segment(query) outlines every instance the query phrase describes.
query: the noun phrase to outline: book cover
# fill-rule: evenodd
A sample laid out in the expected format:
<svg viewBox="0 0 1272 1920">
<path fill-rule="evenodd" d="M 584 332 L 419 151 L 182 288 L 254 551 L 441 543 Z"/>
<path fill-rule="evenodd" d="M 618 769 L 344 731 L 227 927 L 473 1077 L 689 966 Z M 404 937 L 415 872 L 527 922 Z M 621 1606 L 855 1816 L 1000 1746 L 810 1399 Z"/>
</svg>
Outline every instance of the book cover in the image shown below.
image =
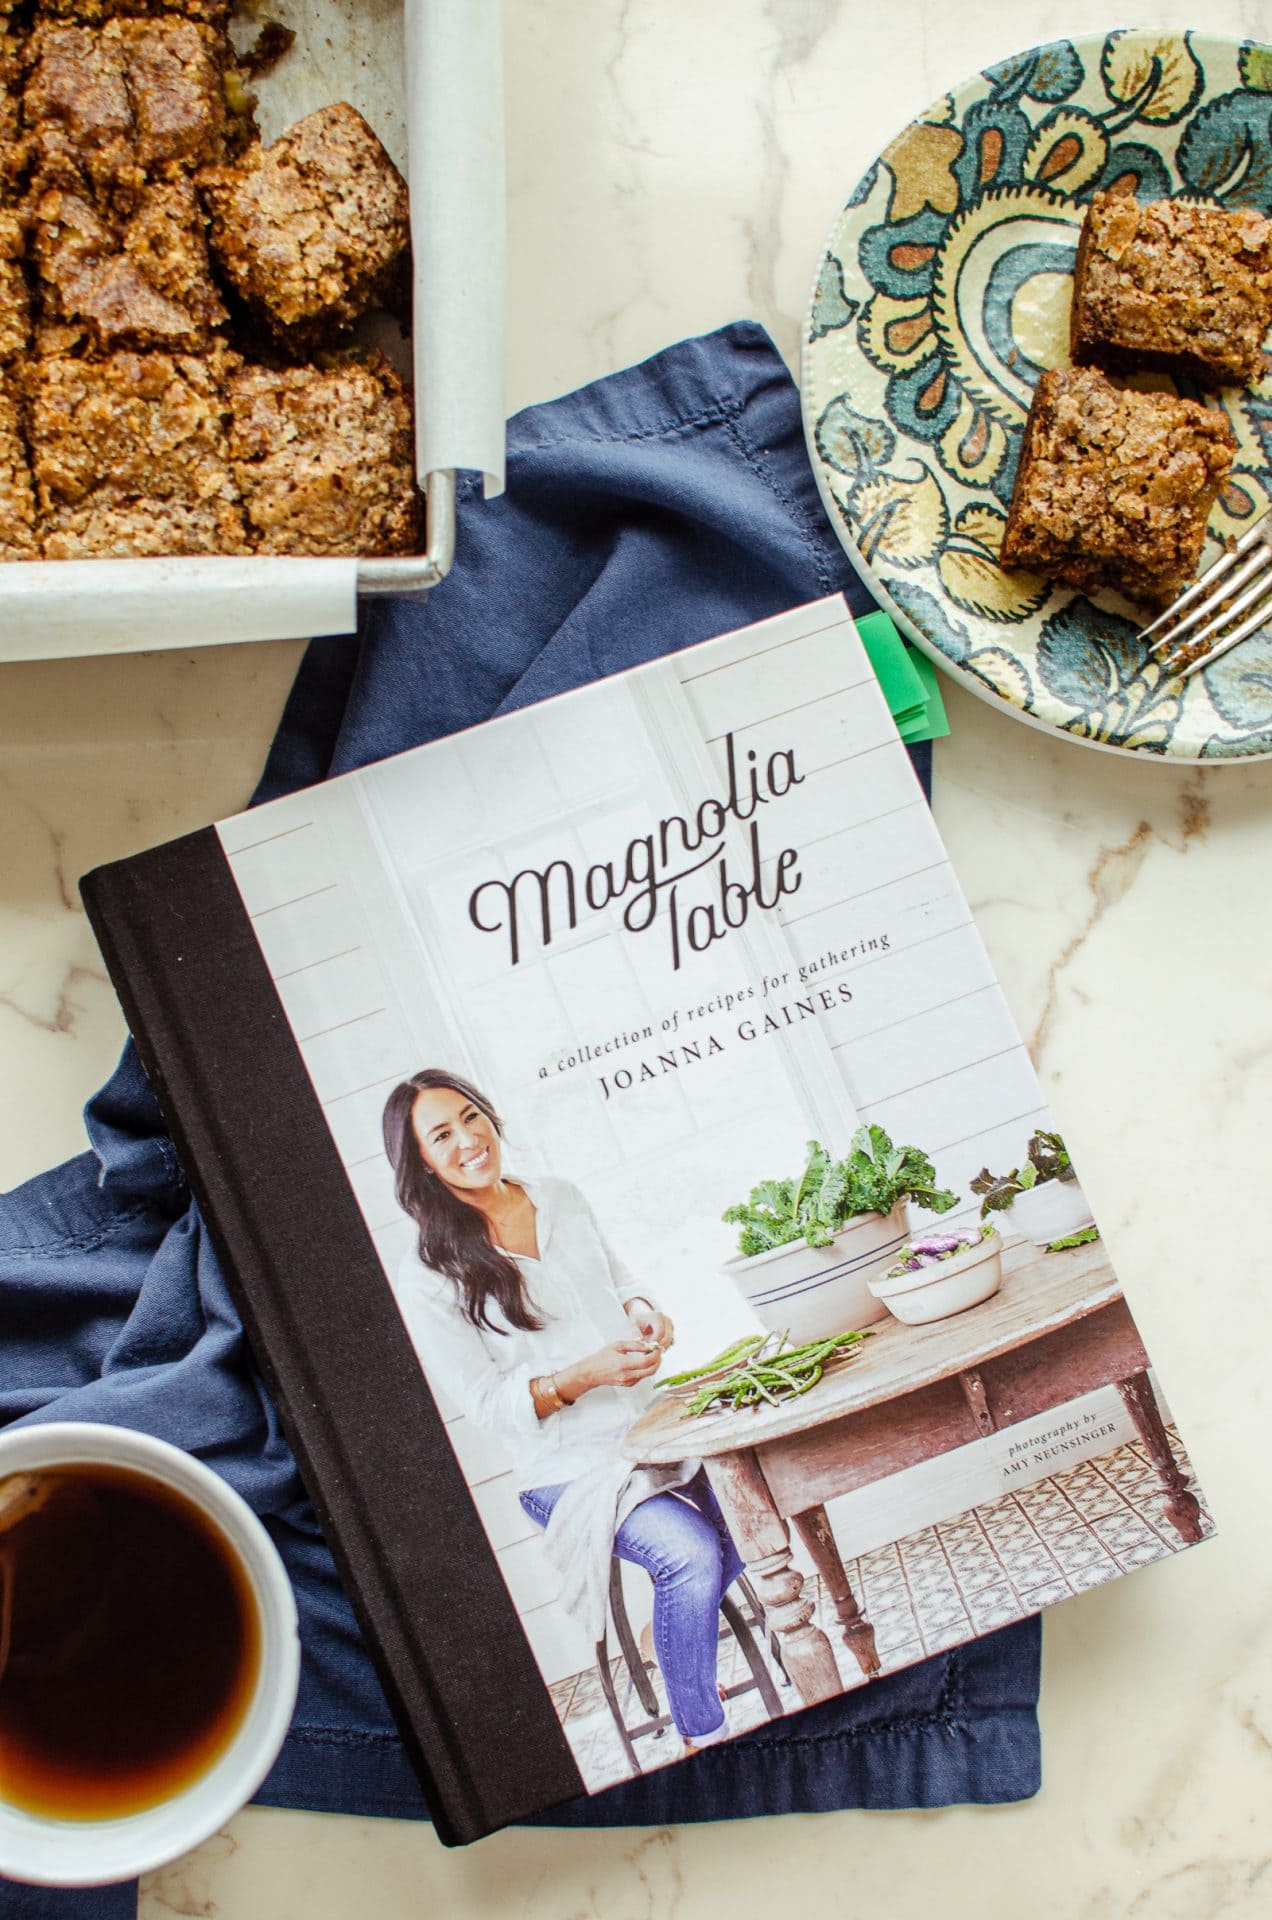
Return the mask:
<svg viewBox="0 0 1272 1920">
<path fill-rule="evenodd" d="M 1202 1539 L 1211 1525 L 1110 1261 L 846 606 L 832 598 L 286 798 L 88 878 L 84 897 L 444 1835 L 460 1841 L 582 1790 L 595 1791 L 965 1641 Z"/>
</svg>

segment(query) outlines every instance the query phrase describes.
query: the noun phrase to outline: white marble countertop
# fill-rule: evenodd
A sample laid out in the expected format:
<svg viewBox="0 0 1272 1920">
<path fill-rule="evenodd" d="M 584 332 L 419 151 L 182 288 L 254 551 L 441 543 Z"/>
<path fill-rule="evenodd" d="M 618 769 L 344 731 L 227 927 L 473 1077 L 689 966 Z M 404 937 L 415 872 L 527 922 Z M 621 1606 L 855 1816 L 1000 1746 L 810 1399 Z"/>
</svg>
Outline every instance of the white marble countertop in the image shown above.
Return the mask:
<svg viewBox="0 0 1272 1920">
<path fill-rule="evenodd" d="M 605 1913 L 607 1920 L 787 1908 L 992 1920 L 1247 1920 L 1272 1913 L 1272 1638 L 1268 1626 L 1267 1430 L 1272 1306 L 1255 1244 L 1266 1203 L 1272 1033 L 1272 914 L 1263 898 L 1272 811 L 1272 765 L 1187 770 L 1114 758 L 1031 731 L 955 689 L 947 692 L 954 733 L 936 752 L 935 812 L 1092 1198 L 1217 1517 L 1218 1541 L 1053 1610 L 1045 1622 L 1044 1787 L 1035 1802 L 1012 1808 L 869 1816 L 850 1814 L 658 1831 L 508 1832 L 465 1852 L 445 1852 L 425 1825 L 248 1810 L 211 1842 L 145 1885 L 142 1919 L 335 1920 L 360 1911 L 388 1920 L 434 1911 L 491 1920 Z M 910 115 L 969 72 L 1032 41 L 1127 24 L 1090 0 L 971 0 L 944 10 L 920 0 L 677 0 L 507 0 L 511 245 L 510 401 L 520 407 L 633 361 L 674 340 L 747 314 L 763 322 L 793 362 L 806 291 L 833 215 L 867 162 Z M 231 811 L 246 800 L 300 652 L 281 644 L 0 669 L 0 1186 L 81 1148 L 78 1107 L 114 1064 L 124 1026 L 75 894 L 87 868 Z M 1261 10 L 1240 0 L 1209 0 L 1201 19 L 1177 0 L 1157 0 L 1158 22 L 1257 36 Z"/>
</svg>

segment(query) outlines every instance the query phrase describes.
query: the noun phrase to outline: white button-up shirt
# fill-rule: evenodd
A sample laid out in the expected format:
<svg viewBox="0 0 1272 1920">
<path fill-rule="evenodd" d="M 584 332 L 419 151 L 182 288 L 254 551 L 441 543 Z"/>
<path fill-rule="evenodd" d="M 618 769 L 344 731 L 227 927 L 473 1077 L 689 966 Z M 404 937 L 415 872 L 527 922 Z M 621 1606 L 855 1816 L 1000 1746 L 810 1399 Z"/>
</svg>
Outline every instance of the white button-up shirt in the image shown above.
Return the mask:
<svg viewBox="0 0 1272 1920">
<path fill-rule="evenodd" d="M 621 1439 L 653 1400 L 653 1385 L 600 1386 L 540 1420 L 529 1386 L 535 1376 L 551 1374 L 616 1341 L 633 1338 L 634 1328 L 622 1305 L 633 1297 L 652 1302 L 647 1288 L 637 1283 L 607 1242 L 585 1197 L 573 1184 L 554 1176 L 519 1180 L 535 1206 L 538 1256 L 513 1255 L 544 1328 L 533 1332 L 511 1326 L 493 1303 L 489 1311 L 496 1331 L 475 1327 L 462 1315 L 453 1283 L 410 1252 L 398 1270 L 397 1298 L 428 1379 L 478 1425 L 506 1445 L 519 1490 L 568 1482 L 592 1466 L 618 1457 Z"/>
</svg>

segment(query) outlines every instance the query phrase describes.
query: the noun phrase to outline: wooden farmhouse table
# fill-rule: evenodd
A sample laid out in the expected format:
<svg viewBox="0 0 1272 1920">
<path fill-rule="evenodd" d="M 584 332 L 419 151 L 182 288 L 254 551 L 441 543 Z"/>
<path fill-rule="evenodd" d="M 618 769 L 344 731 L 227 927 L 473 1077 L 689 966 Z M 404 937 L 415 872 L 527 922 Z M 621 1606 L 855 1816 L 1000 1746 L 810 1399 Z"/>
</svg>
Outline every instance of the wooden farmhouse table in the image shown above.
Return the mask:
<svg viewBox="0 0 1272 1920">
<path fill-rule="evenodd" d="M 806 1705 L 842 1690 L 831 1644 L 815 1622 L 813 1599 L 793 1562 L 788 1522 L 793 1522 L 835 1606 L 847 1645 L 867 1677 L 881 1670 L 874 1634 L 851 1589 L 826 1513 L 825 1502 L 1073 1400 L 1096 1388 L 1116 1383 L 1166 1492 L 1168 1516 L 1184 1541 L 1200 1539 L 1200 1509 L 1174 1457 L 1148 1376 L 1148 1359 L 1101 1243 L 1048 1254 L 1017 1238 L 1005 1242 L 1003 1288 L 991 1300 L 944 1320 L 913 1328 L 890 1318 L 807 1394 L 776 1406 L 689 1418 L 683 1393 L 668 1393 L 629 1430 L 623 1449 L 632 1460 L 651 1465 L 700 1456 L 782 1649 L 786 1669 Z"/>
</svg>

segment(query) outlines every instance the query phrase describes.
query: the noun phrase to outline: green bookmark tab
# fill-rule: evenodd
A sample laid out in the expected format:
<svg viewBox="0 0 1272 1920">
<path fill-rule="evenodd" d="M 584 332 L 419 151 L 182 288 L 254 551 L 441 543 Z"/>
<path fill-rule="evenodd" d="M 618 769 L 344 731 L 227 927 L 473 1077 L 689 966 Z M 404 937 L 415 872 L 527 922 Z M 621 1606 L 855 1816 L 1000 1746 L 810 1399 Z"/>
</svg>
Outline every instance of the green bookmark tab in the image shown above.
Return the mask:
<svg viewBox="0 0 1272 1920">
<path fill-rule="evenodd" d="M 907 657 L 923 685 L 925 694 L 925 712 L 920 720 L 897 722 L 902 741 L 910 743 L 947 737 L 951 730 L 941 694 L 939 674 L 932 661 L 916 649 L 907 646 Z"/>
<path fill-rule="evenodd" d="M 927 657 L 907 647 L 888 614 L 878 610 L 856 621 L 857 630 L 902 739 L 908 743 L 947 736 L 950 730 L 935 670 Z"/>
</svg>

